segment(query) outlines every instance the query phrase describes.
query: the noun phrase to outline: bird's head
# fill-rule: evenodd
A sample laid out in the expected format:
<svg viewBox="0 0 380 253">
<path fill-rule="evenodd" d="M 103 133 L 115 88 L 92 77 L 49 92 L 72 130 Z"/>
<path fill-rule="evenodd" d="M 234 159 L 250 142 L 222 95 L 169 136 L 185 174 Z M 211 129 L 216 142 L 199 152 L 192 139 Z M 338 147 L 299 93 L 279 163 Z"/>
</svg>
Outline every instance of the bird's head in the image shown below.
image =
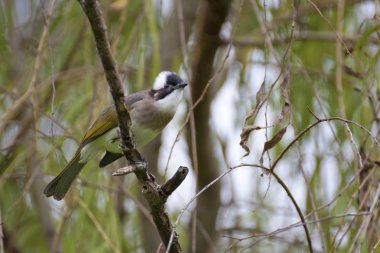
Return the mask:
<svg viewBox="0 0 380 253">
<path fill-rule="evenodd" d="M 153 90 L 155 90 L 155 98 L 157 97 L 156 101 L 157 100 L 164 98 L 170 94 L 174 91 L 178 89 L 181 90 L 188 84 L 182 80 L 176 73 L 168 71 L 161 71 L 154 81 Z"/>
<path fill-rule="evenodd" d="M 153 93 L 153 97 L 162 110 L 167 111 L 175 111 L 182 98 L 183 93 L 183 89 L 187 86 L 187 83 L 182 80 L 176 73 L 168 71 L 161 71 L 155 80 L 152 91 Z"/>
<path fill-rule="evenodd" d="M 156 101 L 161 100 L 167 100 L 165 99 L 171 100 L 174 98 L 178 98 L 178 96 L 180 100 L 182 98 L 183 88 L 185 88 L 187 84 L 187 83 L 183 81 L 181 77 L 179 77 L 176 73 L 168 71 L 163 71 L 158 74 L 158 75 L 154 81 L 153 87 L 152 91 L 154 92 L 154 96 L 153 96 Z"/>
</svg>

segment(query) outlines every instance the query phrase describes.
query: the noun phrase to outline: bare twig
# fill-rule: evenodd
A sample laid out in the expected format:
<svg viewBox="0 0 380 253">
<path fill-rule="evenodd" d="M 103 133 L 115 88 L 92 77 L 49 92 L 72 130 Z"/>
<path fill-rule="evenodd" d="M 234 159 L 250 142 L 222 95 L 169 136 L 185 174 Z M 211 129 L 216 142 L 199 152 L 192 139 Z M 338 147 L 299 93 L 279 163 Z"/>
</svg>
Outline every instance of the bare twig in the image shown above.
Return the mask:
<svg viewBox="0 0 380 253">
<path fill-rule="evenodd" d="M 311 129 L 317 125 L 323 122 L 337 121 L 341 121 L 341 122 L 354 125 L 358 127 L 364 131 L 369 135 L 370 135 L 373 142 L 376 143 L 377 146 L 380 150 L 380 144 L 376 137 L 371 133 L 371 131 L 356 122 L 338 117 L 332 117 L 330 118 L 320 119 L 313 123 L 308 126 L 297 135 L 280 154 L 273 164 L 271 168 L 271 170 L 275 170 L 274 169 L 278 163 L 289 149 L 293 146 L 293 144 L 297 141 L 306 133 Z"/>
<path fill-rule="evenodd" d="M 356 246 L 356 251 L 360 251 L 360 246 L 362 245 L 365 238 L 365 234 L 364 233 L 367 229 L 371 221 L 371 220 L 375 214 L 374 211 L 376 207 L 379 203 L 380 193 L 380 183 L 378 183 L 378 185 L 376 193 L 374 197 L 374 200 L 369 210 L 370 215 L 365 218 L 357 232 L 350 247 L 349 253 L 350 252 L 354 252 Z"/>
<path fill-rule="evenodd" d="M 293 204 L 297 210 L 298 213 L 304 225 L 305 232 L 307 236 L 307 239 L 310 240 L 310 237 L 305 222 L 302 212 L 299 207 L 297 203 L 289 190 L 286 185 L 276 173 L 274 173 L 274 169 L 278 163 L 282 158 L 285 154 L 293 145 L 296 142 L 306 133 L 311 129 L 320 123 L 324 122 L 335 121 L 340 121 L 346 124 L 351 124 L 355 125 L 359 127 L 372 137 L 373 142 L 375 142 L 380 149 L 380 147 L 379 143 L 375 136 L 373 136 L 369 130 L 357 123 L 353 121 L 343 119 L 338 117 L 333 118 L 319 119 L 314 123 L 310 125 L 307 127 L 296 136 L 290 143 L 280 154 L 278 158 L 276 159 L 271 168 L 271 174 L 275 177 L 278 182 L 283 188 L 287 193 Z M 310 248 L 310 249 L 312 253 L 312 249 Z M 310 243 L 309 246 L 311 245 Z"/>
<path fill-rule="evenodd" d="M 294 31 L 293 36 L 281 36 L 275 35 L 271 40 L 273 46 L 277 46 L 286 43 L 290 42 L 291 40 L 296 41 L 308 41 L 331 42 L 336 42 L 337 37 L 335 32 L 325 31 L 311 31 L 305 30 L 303 31 Z M 238 37 L 232 40 L 223 38 L 222 43 L 227 45 L 232 44 L 239 47 L 263 47 L 265 44 L 265 38 L 261 37 Z M 341 37 L 342 41 L 352 44 L 359 42 L 362 38 L 362 34 L 342 34 Z M 378 39 L 371 36 L 366 39 L 364 43 L 374 44 L 378 45 Z"/>
<path fill-rule="evenodd" d="M 334 32 L 336 36 L 337 40 L 340 44 L 340 48 L 341 50 L 343 45 L 344 46 L 345 52 L 349 55 L 351 55 L 350 51 L 347 46 L 345 42 L 343 40 L 341 36 L 342 35 L 342 31 L 338 31 L 342 28 L 339 27 L 340 25 L 343 26 L 343 22 L 339 25 L 338 23 L 338 30 L 335 30 L 329 19 L 324 15 L 319 7 L 311 0 L 307 0 L 315 9 L 321 17 L 321 18 L 325 20 L 325 21 L 328 25 Z M 344 7 L 344 0 L 338 0 L 338 7 L 337 5 L 338 12 L 342 12 L 336 16 L 338 16 L 337 19 L 339 20 L 343 20 L 344 10 L 342 10 Z"/>
<path fill-rule="evenodd" d="M 337 21 L 336 34 L 339 39 L 336 40 L 336 72 L 335 79 L 336 93 L 340 117 L 347 118 L 345 103 L 344 99 L 343 82 L 343 62 L 342 39 L 340 39 L 343 32 L 344 20 L 344 14 L 345 0 L 338 0 L 337 11 Z M 349 137 L 349 133 L 345 127 L 347 137 Z M 354 154 L 354 148 L 351 143 L 351 148 Z M 324 17 L 321 13 L 319 14 Z M 327 19 L 326 20 L 328 23 Z"/>
<path fill-rule="evenodd" d="M 250 167 L 259 168 L 263 170 L 269 171 L 269 169 L 257 164 L 240 164 L 230 168 L 210 182 L 210 183 L 205 186 L 191 198 L 179 214 L 173 227 L 174 229 L 172 234 L 170 238 L 169 244 L 170 246 L 175 239 L 175 229 L 182 217 L 184 213 L 188 210 L 190 206 L 198 197 L 215 184 L 225 176 L 232 172 L 234 170 L 238 168 L 245 167 Z M 166 253 L 170 252 L 167 249 Z"/>
<path fill-rule="evenodd" d="M 244 237 L 239 238 L 235 237 L 227 236 L 224 237 L 230 238 L 236 240 L 236 242 L 232 243 L 229 248 L 230 249 L 231 249 L 237 244 L 242 241 L 254 238 L 259 238 L 259 239 L 255 241 L 255 242 L 245 248 L 252 247 L 261 241 L 267 238 L 272 237 L 278 234 L 289 231 L 291 229 L 297 228 L 303 225 L 302 224 L 301 222 L 296 222 L 285 227 L 277 229 L 273 231 L 266 233 L 257 233 L 249 235 Z M 308 221 L 307 224 L 314 224 L 314 223 L 327 221 L 335 219 L 340 219 L 350 217 L 356 218 L 359 217 L 371 215 L 367 212 L 351 213 L 347 212 L 347 213 L 338 214 L 336 215 L 323 217 L 317 220 L 313 221 Z"/>
<path fill-rule="evenodd" d="M 380 237 L 377 242 L 375 244 L 371 251 L 371 253 L 373 253 L 379 248 L 380 244 Z"/>
<path fill-rule="evenodd" d="M 298 16 L 302 18 L 303 17 L 307 16 L 315 10 L 315 6 L 309 4 L 304 1 L 297 1 L 300 2 L 299 10 L 299 14 Z M 289 11 L 285 11 L 274 17 L 273 22 L 272 20 L 273 25 L 277 25 L 282 24 L 292 19 L 292 13 Z M 325 0 L 316 0 L 318 1 L 314 1 L 318 4 L 319 11 L 320 9 L 321 11 L 326 9 L 330 10 L 332 8 L 337 8 L 337 1 Z M 347 5 L 349 5 L 353 6 L 357 3 L 359 3 L 363 1 L 361 0 L 346 0 Z"/>
<path fill-rule="evenodd" d="M 161 186 L 161 189 L 165 195 L 166 196 L 170 196 L 177 188 L 182 182 L 185 178 L 189 171 L 190 170 L 186 167 L 181 166 L 173 176 L 172 178 L 168 180 L 165 184 Z"/>
<path fill-rule="evenodd" d="M 287 186 L 283 180 L 272 170 L 271 171 L 271 175 L 273 175 L 276 179 L 277 181 L 282 187 L 286 192 L 288 196 L 291 200 L 302 222 L 303 227 L 306 235 L 306 238 L 308 242 L 309 251 L 312 253 L 313 253 L 313 249 L 310 234 L 308 228 L 306 224 L 306 221 L 303 215 L 302 211 L 292 194 Z"/>
<path fill-rule="evenodd" d="M 4 253 L 4 245 L 3 241 L 4 237 L 3 231 L 2 227 L 3 229 L 3 225 L 1 213 L 0 211 L 0 253 Z"/>
<path fill-rule="evenodd" d="M 305 169 L 303 165 L 303 159 L 300 144 L 301 143 L 297 142 L 297 149 L 299 154 L 298 165 L 302 174 L 302 176 L 305 182 L 306 190 L 307 188 L 307 194 L 309 195 L 310 203 L 313 211 L 316 209 L 316 204 L 315 197 L 313 193 L 311 184 L 307 177 L 307 175 Z M 321 239 L 321 246 L 323 251 L 325 251 L 327 242 L 324 238 L 324 234 L 320 222 L 316 222 L 317 229 L 320 237 Z M 319 217 L 318 212 L 312 212 L 313 217 L 315 221 L 319 221 Z"/>
<path fill-rule="evenodd" d="M 121 253 L 121 252 L 120 248 L 115 245 L 114 240 L 111 240 L 111 239 L 104 230 L 101 224 L 101 221 L 99 221 L 89 207 L 82 199 L 78 198 L 77 201 L 78 203 L 82 208 L 93 223 L 100 235 L 103 239 L 111 248 L 113 252 L 117 253 Z"/>
<path fill-rule="evenodd" d="M 347 123 L 344 123 L 344 124 L 346 131 L 348 134 L 352 147 L 353 147 L 356 154 L 358 158 L 359 169 L 361 170 L 363 167 L 363 160 L 360 153 L 359 148 L 354 139 L 354 137 Z"/>
<path fill-rule="evenodd" d="M 354 220 L 353 220 L 348 224 L 346 224 L 343 220 L 340 224 L 338 228 L 335 233 L 334 237 L 331 244 L 333 247 L 331 251 L 336 252 L 348 233 L 352 231 L 352 227 L 354 224 Z M 367 183 L 374 175 L 376 171 L 372 170 L 362 181 L 360 185 L 357 188 L 357 190 L 358 194 L 353 194 L 349 201 L 348 201 L 346 209 L 348 212 L 352 207 L 352 202 L 359 198 L 360 192 L 364 188 L 366 187 Z M 370 194 L 370 190 L 368 188 L 367 190 L 364 197 L 360 200 L 360 204 L 358 208 L 359 210 L 363 210 L 363 208 L 366 204 L 366 200 L 368 199 Z M 355 177 L 346 185 L 351 185 L 351 181 L 352 183 L 356 177 L 355 175 Z M 360 178 L 360 174 L 361 174 L 363 169 L 361 169 L 357 174 Z M 337 239 L 338 235 L 340 235 L 340 239 L 339 240 Z M 344 227 L 344 231 L 342 233 L 342 231 Z M 345 187 L 346 189 L 349 187 Z M 345 191 L 340 191 L 343 192 Z"/>
<path fill-rule="evenodd" d="M 131 193 L 128 190 L 123 183 L 121 186 L 121 189 L 117 189 L 116 187 L 107 187 L 103 185 L 98 185 L 89 183 L 86 181 L 82 179 L 80 182 L 81 185 L 95 189 L 110 192 L 108 193 L 113 193 L 115 194 L 120 193 L 124 196 L 129 198 L 128 199 L 132 201 L 136 207 L 146 218 L 154 227 L 154 223 L 149 211 L 141 201 Z"/>
<path fill-rule="evenodd" d="M 18 116 L 24 107 L 25 103 L 27 103 L 34 93 L 38 87 L 36 86 L 37 82 L 38 72 L 41 66 L 44 53 L 45 46 L 47 41 L 50 23 L 54 5 L 56 0 L 51 0 L 49 3 L 45 21 L 45 26 L 42 33 L 36 52 L 36 56 L 32 70 L 31 79 L 27 91 L 19 98 L 6 110 L 1 118 L 0 123 L 0 133 L 3 133 L 8 124 Z"/>
<path fill-rule="evenodd" d="M 74 209 L 66 206 L 65 206 L 63 210 L 63 214 L 59 217 L 61 217 L 61 219 L 55 232 L 54 235 L 52 242 L 51 249 L 50 247 L 50 252 L 58 252 L 59 244 L 60 241 L 64 230 L 64 227 L 67 221 L 70 217 L 73 210 Z"/>
</svg>

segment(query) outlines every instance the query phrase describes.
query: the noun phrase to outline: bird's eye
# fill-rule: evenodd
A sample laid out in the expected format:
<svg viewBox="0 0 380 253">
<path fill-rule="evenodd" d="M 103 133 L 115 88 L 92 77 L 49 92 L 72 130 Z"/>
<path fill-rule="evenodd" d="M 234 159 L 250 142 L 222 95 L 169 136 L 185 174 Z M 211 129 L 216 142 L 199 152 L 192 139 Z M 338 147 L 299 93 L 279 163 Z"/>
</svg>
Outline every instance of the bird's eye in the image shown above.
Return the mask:
<svg viewBox="0 0 380 253">
<path fill-rule="evenodd" d="M 168 88 L 169 86 L 169 84 L 165 84 L 164 87 L 164 88 Z"/>
</svg>

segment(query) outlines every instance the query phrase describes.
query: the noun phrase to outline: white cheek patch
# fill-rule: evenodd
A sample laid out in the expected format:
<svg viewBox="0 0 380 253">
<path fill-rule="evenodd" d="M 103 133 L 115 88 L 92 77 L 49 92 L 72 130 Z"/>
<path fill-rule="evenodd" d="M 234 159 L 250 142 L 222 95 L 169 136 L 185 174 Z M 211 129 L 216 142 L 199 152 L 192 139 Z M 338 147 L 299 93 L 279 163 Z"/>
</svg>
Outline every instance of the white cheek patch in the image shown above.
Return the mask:
<svg viewBox="0 0 380 253">
<path fill-rule="evenodd" d="M 154 82 L 153 88 L 156 90 L 163 88 L 165 86 L 167 78 L 167 76 L 171 74 L 171 72 L 169 71 L 164 71 L 160 72 L 158 76 L 156 78 Z"/>
<path fill-rule="evenodd" d="M 155 102 L 157 106 L 161 112 L 176 112 L 178 106 L 182 98 L 183 94 L 183 89 L 180 88 L 175 90 L 164 98 L 159 100 Z"/>
</svg>

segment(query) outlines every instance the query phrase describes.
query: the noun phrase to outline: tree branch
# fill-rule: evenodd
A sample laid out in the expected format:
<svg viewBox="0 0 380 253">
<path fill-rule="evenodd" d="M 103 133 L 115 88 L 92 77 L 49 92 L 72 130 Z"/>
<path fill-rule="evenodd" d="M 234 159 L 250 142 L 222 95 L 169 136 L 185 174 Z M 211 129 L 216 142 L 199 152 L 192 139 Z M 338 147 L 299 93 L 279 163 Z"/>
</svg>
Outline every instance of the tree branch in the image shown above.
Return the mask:
<svg viewBox="0 0 380 253">
<path fill-rule="evenodd" d="M 335 32 L 323 31 L 310 31 L 304 30 L 302 31 L 294 31 L 293 37 L 287 36 L 275 36 L 270 40 L 274 46 L 283 44 L 288 43 L 292 40 L 295 41 L 308 41 L 331 42 L 335 42 L 338 40 L 337 36 Z M 221 40 L 222 44 L 227 45 L 231 44 L 241 47 L 263 47 L 265 44 L 265 37 L 239 37 L 232 40 L 231 39 L 223 38 Z M 342 34 L 341 39 L 345 42 L 349 43 L 354 44 L 358 42 L 362 39 L 363 34 Z M 374 44 L 378 44 L 378 39 L 371 36 L 366 39 L 365 43 Z"/>
<path fill-rule="evenodd" d="M 129 169 L 124 170 L 118 170 L 115 175 L 134 173 L 137 177 L 140 188 L 151 209 L 151 214 L 162 241 L 167 246 L 173 232 L 175 236 L 170 248 L 170 252 L 182 252 L 178 239 L 178 235 L 173 231 L 173 227 L 165 210 L 165 204 L 168 197 L 182 182 L 188 173 L 188 169 L 184 167 L 180 167 L 175 175 L 166 183 L 162 187 L 155 182 L 155 177 L 147 171 L 147 163 L 135 147 L 131 131 L 131 119 L 129 114 L 124 105 L 124 93 L 116 62 L 111 50 L 111 48 L 107 34 L 107 29 L 97 0 L 78 0 L 90 23 L 94 36 L 97 50 L 103 66 L 106 77 L 114 102 L 118 118 L 120 133 L 120 145 L 126 158 L 130 162 Z"/>
<path fill-rule="evenodd" d="M 170 196 L 177 188 L 183 181 L 188 173 L 188 168 L 186 167 L 181 166 L 173 176 L 170 180 L 168 180 L 161 188 L 164 195 L 165 193 L 165 196 Z"/>
<path fill-rule="evenodd" d="M 131 128 L 131 119 L 129 114 L 124 105 L 124 93 L 122 83 L 119 74 L 116 61 L 112 53 L 107 33 L 107 28 L 97 1 L 95 0 L 78 0 L 89 21 L 95 38 L 96 46 L 99 56 L 103 66 L 106 77 L 114 102 L 118 118 L 121 139 L 120 141 L 120 145 L 126 158 L 130 161 L 134 162 L 142 160 L 142 157 L 135 148 L 135 147 L 130 130 Z"/>
</svg>

